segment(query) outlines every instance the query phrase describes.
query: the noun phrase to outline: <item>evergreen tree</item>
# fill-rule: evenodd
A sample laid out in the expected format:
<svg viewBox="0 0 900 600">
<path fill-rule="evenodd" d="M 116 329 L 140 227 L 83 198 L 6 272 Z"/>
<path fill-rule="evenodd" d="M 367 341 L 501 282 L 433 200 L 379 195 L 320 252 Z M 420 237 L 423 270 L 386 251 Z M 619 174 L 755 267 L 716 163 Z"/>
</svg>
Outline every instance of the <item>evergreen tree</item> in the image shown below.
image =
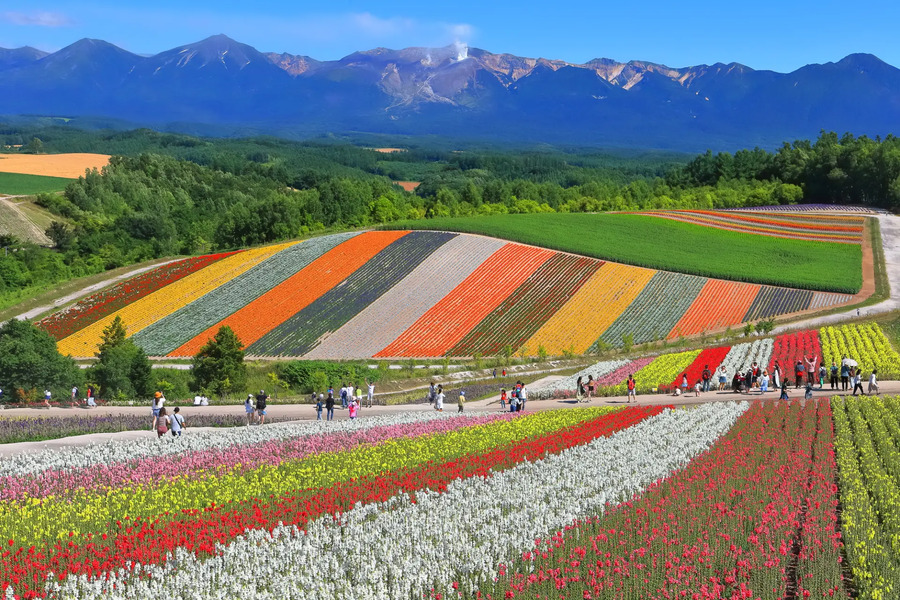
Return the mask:
<svg viewBox="0 0 900 600">
<path fill-rule="evenodd" d="M 97 354 L 97 362 L 91 371 L 91 376 L 98 384 L 100 397 L 108 399 L 120 396 L 131 398 L 148 397 L 151 392 L 151 365 L 144 351 L 128 338 L 126 328 L 120 316 L 116 316 L 112 323 L 103 330 Z"/>
<path fill-rule="evenodd" d="M 29 322 L 14 319 L 0 326 L 0 387 L 3 391 L 3 399 L 34 400 L 42 396 L 45 389 L 49 389 L 57 398 L 68 398 L 71 387 L 82 383 L 83 375 L 71 358 L 63 356 L 58 352 L 56 341 L 47 333 Z"/>
<path fill-rule="evenodd" d="M 243 345 L 233 330 L 227 326 L 222 326 L 213 338 L 208 341 L 193 358 L 192 365 L 193 384 L 195 390 L 208 390 L 226 399 L 231 392 L 243 390 L 247 382 L 247 370 L 244 361 Z"/>
</svg>

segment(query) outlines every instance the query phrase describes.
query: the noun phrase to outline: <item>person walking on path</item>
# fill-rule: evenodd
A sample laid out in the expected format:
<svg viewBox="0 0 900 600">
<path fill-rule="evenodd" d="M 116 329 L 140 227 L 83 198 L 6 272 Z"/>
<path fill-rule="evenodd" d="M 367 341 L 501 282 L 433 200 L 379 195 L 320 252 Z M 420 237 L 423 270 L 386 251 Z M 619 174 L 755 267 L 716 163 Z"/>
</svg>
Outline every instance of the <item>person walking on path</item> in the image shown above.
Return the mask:
<svg viewBox="0 0 900 600">
<path fill-rule="evenodd" d="M 343 383 L 341 389 L 340 394 L 341 404 L 343 409 L 346 409 L 348 405 L 348 388 L 346 383 Z"/>
<path fill-rule="evenodd" d="M 153 419 L 152 423 L 151 430 L 155 430 L 157 427 L 157 421 L 160 414 L 161 409 L 164 407 L 165 399 L 161 392 L 158 391 L 154 393 L 154 397 L 152 407 L 152 413 Z"/>
<path fill-rule="evenodd" d="M 266 412 L 268 396 L 266 395 L 264 390 L 260 390 L 260 393 L 256 397 L 256 410 L 259 417 L 259 424 L 264 426 L 265 419 L 267 412 Z"/>
<path fill-rule="evenodd" d="M 327 421 L 332 421 L 334 414 L 334 408 L 335 402 L 333 393 L 333 389 L 329 388 L 329 390 L 325 404 L 326 410 Z"/>
<path fill-rule="evenodd" d="M 72 390 L 71 391 L 71 401 L 73 405 L 77 405 L 79 402 L 79 391 L 77 386 L 73 386 Z"/>
<path fill-rule="evenodd" d="M 156 420 L 155 428 L 158 436 L 158 438 L 162 438 L 168 431 L 170 420 L 166 413 L 166 409 L 163 407 L 159 409 L 159 411 Z"/>
<path fill-rule="evenodd" d="M 818 374 L 819 380 L 819 388 L 822 389 L 824 388 L 824 384 L 827 374 L 827 370 L 823 361 L 819 366 L 819 370 Z"/>
<path fill-rule="evenodd" d="M 769 391 L 769 378 L 768 371 L 765 369 L 759 379 L 759 383 L 760 395 Z"/>
<path fill-rule="evenodd" d="M 815 385 L 816 367 L 818 356 L 816 355 L 811 359 L 804 357 L 806 364 L 807 378 L 807 382 L 812 385 Z"/>
<path fill-rule="evenodd" d="M 506 388 L 501 388 L 500 397 L 501 410 L 506 410 L 507 393 L 505 389 Z"/>
<path fill-rule="evenodd" d="M 682 395 L 686 395 L 686 394 L 688 387 L 688 379 L 686 373 L 683 373 L 682 378 L 681 384 L 680 384 Z"/>
<path fill-rule="evenodd" d="M 442 412 L 443 410 L 443 404 L 445 396 L 443 392 L 442 385 L 439 385 L 437 389 L 437 393 L 435 397 L 435 410 Z"/>
<path fill-rule="evenodd" d="M 355 420 L 357 416 L 358 404 L 355 398 L 351 398 L 348 403 L 348 407 L 349 417 L 351 420 Z"/>
<path fill-rule="evenodd" d="M 634 379 L 633 374 L 629 374 L 627 382 L 627 403 L 630 403 L 633 399 L 636 403 L 636 382 Z"/>
<path fill-rule="evenodd" d="M 370 381 L 366 378 L 365 382 L 367 386 L 367 407 L 372 409 L 374 399 L 375 387 L 375 381 Z"/>
<path fill-rule="evenodd" d="M 171 430 L 173 437 L 181 437 L 183 429 L 186 429 L 185 419 L 180 413 L 180 408 L 175 406 L 173 414 L 170 419 Z"/>
<path fill-rule="evenodd" d="M 323 394 L 318 394 L 317 401 L 315 405 L 317 414 L 317 420 L 320 421 L 322 420 L 322 412 L 325 405 L 324 398 Z"/>
<path fill-rule="evenodd" d="M 775 389 L 780 389 L 782 382 L 783 376 L 781 367 L 778 360 L 774 360 L 772 379 L 773 385 Z"/>
<path fill-rule="evenodd" d="M 841 391 L 847 391 L 849 386 L 849 382 L 850 368 L 845 362 L 846 356 L 842 361 L 840 369 L 841 381 Z"/>
<path fill-rule="evenodd" d="M 584 391 L 583 376 L 579 376 L 576 383 L 576 402 L 580 403 L 584 401 Z"/>
<path fill-rule="evenodd" d="M 838 381 L 839 369 L 836 364 L 833 360 L 829 370 L 830 374 L 830 387 L 832 390 L 836 390 L 838 385 Z"/>
<path fill-rule="evenodd" d="M 728 379 L 727 371 L 725 366 L 721 365 L 718 372 L 718 391 L 722 391 L 726 390 Z"/>
<path fill-rule="evenodd" d="M 249 394 L 245 400 L 244 405 L 247 422 L 248 427 L 253 424 L 255 415 L 254 398 L 253 394 Z"/>
<path fill-rule="evenodd" d="M 802 385 L 803 381 L 803 376 L 804 370 L 802 362 L 798 357 L 795 367 L 795 389 L 799 389 Z"/>
<path fill-rule="evenodd" d="M 458 413 L 462 413 L 464 409 L 465 397 L 465 393 L 464 391 L 460 391 L 460 393 L 458 397 Z"/>
<path fill-rule="evenodd" d="M 702 381 L 702 392 L 710 392 L 710 382 L 712 378 L 712 374 L 710 370 L 709 365 L 705 365 L 701 375 Z"/>
<path fill-rule="evenodd" d="M 587 401 L 590 401 L 592 399 L 595 388 L 595 383 L 592 375 L 589 375 L 587 385 Z M 523 409 L 524 407 L 524 401 L 523 403 Z M 524 388 L 524 383 L 523 386 Z"/>
<path fill-rule="evenodd" d="M 855 372 L 852 368 L 851 370 L 854 371 L 853 377 L 854 385 L 852 393 L 853 395 L 857 395 L 857 389 L 859 394 L 864 394 L 863 389 L 861 381 L 861 369 L 856 369 Z"/>
<path fill-rule="evenodd" d="M 51 390 L 47 389 L 44 394 L 44 404 L 47 408 L 51 408 L 51 401 L 52 395 Z M 155 425 L 155 420 L 154 423 Z"/>
<path fill-rule="evenodd" d="M 877 369 L 873 369 L 872 373 L 870 375 L 868 385 L 868 394 L 873 394 L 873 390 L 876 395 L 879 393 L 877 379 Z"/>
<path fill-rule="evenodd" d="M 436 401 L 436 394 L 437 394 L 434 382 L 430 382 L 428 398 L 429 404 L 433 405 Z"/>
<path fill-rule="evenodd" d="M 527 388 L 523 382 L 521 388 L 519 392 L 520 405 L 519 410 L 524 411 L 526 406 L 527 398 Z"/>
</svg>

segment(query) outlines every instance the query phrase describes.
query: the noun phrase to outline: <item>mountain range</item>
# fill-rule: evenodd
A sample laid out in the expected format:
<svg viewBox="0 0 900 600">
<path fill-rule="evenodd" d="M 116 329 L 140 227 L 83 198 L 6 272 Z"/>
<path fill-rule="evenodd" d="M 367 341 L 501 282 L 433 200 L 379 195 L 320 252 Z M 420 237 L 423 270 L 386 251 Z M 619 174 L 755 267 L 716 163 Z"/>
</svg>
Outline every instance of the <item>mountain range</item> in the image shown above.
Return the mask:
<svg viewBox="0 0 900 600">
<path fill-rule="evenodd" d="M 439 48 L 373 49 L 328 62 L 285 53 L 265 53 L 220 34 L 151 56 L 136 55 L 102 40 L 84 39 L 51 54 L 32 48 L 0 49 L 0 115 L 30 115 L 113 119 L 135 125 L 226 135 L 230 132 L 275 134 L 290 138 L 326 133 L 429 134 L 458 138 L 684 150 L 725 149 L 753 146 L 774 147 L 786 140 L 815 137 L 822 129 L 873 136 L 900 133 L 900 70 L 869 54 L 852 54 L 838 62 L 808 65 L 790 73 L 758 70 L 736 63 L 673 68 L 650 62 L 634 61 L 623 63 L 601 57 L 582 64 L 493 53 L 459 44 Z"/>
</svg>

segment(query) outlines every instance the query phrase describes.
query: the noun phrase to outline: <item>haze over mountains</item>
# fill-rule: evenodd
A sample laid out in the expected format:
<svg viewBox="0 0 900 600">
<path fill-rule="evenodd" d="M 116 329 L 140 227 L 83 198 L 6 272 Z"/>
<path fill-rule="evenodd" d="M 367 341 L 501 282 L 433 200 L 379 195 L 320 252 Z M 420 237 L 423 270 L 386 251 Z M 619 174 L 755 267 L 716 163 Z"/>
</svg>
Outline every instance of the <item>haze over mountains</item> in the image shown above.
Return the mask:
<svg viewBox="0 0 900 600">
<path fill-rule="evenodd" d="M 459 138 L 696 150 L 779 145 L 782 141 L 816 136 L 821 129 L 874 136 L 900 132 L 900 70 L 869 54 L 853 54 L 836 63 L 809 65 L 787 74 L 754 69 L 735 63 L 676 68 L 640 61 L 621 63 L 600 57 L 585 64 L 492 53 L 458 44 L 442 48 L 377 49 L 355 53 L 336 61 L 320 61 L 304 56 L 261 52 L 221 34 L 149 57 L 137 55 L 100 40 L 84 39 L 51 54 L 28 47 L 0 51 L 0 114 L 108 118 L 140 125 L 226 135 L 232 133 L 270 133 L 290 137 L 334 133 L 434 134 Z"/>
</svg>

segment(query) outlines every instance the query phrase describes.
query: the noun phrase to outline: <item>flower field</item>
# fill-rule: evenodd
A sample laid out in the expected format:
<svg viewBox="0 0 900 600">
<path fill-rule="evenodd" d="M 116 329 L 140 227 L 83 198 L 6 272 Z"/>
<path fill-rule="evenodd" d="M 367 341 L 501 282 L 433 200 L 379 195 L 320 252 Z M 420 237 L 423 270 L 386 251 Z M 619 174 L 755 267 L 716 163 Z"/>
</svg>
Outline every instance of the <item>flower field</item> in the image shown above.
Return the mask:
<svg viewBox="0 0 900 600">
<path fill-rule="evenodd" d="M 895 379 L 900 377 L 900 356 L 891 346 L 886 336 L 877 324 L 870 323 L 861 325 L 844 325 L 836 327 L 825 327 L 820 330 L 822 353 L 827 365 L 833 361 L 840 366 L 843 357 L 851 357 L 857 361 L 863 372 L 868 373 L 874 368 L 878 369 L 879 377 L 885 379 Z"/>
<path fill-rule="evenodd" d="M 772 213 L 757 211 L 736 211 L 673 210 L 669 211 L 649 211 L 642 214 L 715 228 L 761 235 L 806 240 L 861 244 L 865 217 L 843 215 Z"/>
<path fill-rule="evenodd" d="M 507 346 L 534 356 L 542 346 L 548 354 L 581 353 L 604 346 L 620 347 L 628 335 L 634 344 L 719 330 L 772 316 L 834 306 L 849 301 L 848 295 L 734 282 L 624 265 L 473 235 L 403 230 L 334 234 L 309 240 L 173 262 L 87 298 L 38 322 L 58 340 L 59 351 L 77 357 L 93 357 L 103 328 L 119 315 L 132 339 L 151 356 L 190 357 L 223 325 L 231 326 L 251 356 L 277 356 L 334 359 L 497 355 Z"/>
</svg>

